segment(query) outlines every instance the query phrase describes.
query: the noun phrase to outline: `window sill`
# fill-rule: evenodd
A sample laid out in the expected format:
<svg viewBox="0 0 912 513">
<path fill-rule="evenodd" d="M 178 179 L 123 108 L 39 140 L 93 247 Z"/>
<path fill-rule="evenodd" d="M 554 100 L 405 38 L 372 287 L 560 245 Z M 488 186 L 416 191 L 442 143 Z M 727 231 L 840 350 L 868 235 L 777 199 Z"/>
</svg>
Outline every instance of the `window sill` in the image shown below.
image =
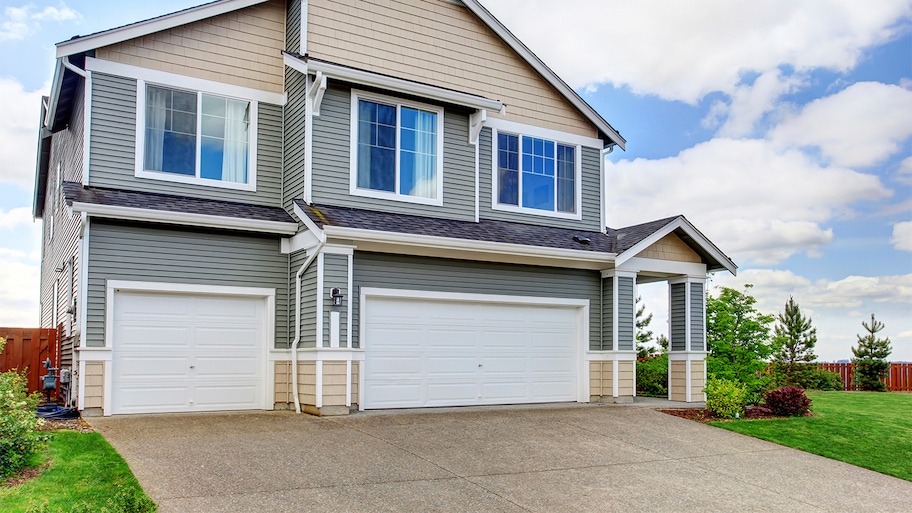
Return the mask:
<svg viewBox="0 0 912 513">
<path fill-rule="evenodd" d="M 248 184 L 208 179 L 191 176 L 152 171 L 136 171 L 135 176 L 138 178 L 145 178 L 170 182 L 198 185 L 202 186 L 254 192 L 256 191 L 256 183 L 252 182 Z"/>
<path fill-rule="evenodd" d="M 353 196 L 357 196 L 394 201 L 398 202 L 419 204 L 435 206 L 443 206 L 443 198 L 426 198 L 399 194 L 382 191 L 378 191 L 369 189 L 351 188 L 349 193 Z"/>
<path fill-rule="evenodd" d="M 527 214 L 536 216 L 554 218 L 572 220 L 582 220 L 581 213 L 569 213 L 548 211 L 536 209 L 494 203 L 492 206 L 492 210 L 509 212 L 521 214 Z"/>
</svg>

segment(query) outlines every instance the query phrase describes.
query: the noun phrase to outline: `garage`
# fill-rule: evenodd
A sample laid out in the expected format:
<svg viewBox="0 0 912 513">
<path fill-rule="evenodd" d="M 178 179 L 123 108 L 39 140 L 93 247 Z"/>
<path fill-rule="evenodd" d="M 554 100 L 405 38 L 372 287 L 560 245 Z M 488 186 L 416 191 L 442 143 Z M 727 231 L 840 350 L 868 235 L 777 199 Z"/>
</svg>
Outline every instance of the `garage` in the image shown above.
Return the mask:
<svg viewBox="0 0 912 513">
<path fill-rule="evenodd" d="M 368 290 L 362 294 L 362 329 L 365 354 L 362 407 L 368 409 L 559 402 L 580 400 L 579 383 L 583 326 L 588 315 L 584 302 L 575 300 L 496 297 L 492 296 Z"/>
<path fill-rule="evenodd" d="M 112 357 L 111 414 L 263 409 L 265 398 L 265 352 L 269 320 L 267 298 L 255 296 L 167 292 L 148 290 L 109 289 L 109 305 L 114 305 L 110 317 Z"/>
</svg>

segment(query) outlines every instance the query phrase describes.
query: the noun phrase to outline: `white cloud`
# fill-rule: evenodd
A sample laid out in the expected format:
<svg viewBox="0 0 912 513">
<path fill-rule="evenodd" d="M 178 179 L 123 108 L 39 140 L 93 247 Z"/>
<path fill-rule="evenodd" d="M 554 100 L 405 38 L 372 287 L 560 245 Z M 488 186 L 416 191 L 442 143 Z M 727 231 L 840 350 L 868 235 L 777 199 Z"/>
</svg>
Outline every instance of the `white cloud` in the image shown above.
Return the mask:
<svg viewBox="0 0 912 513">
<path fill-rule="evenodd" d="M 0 210 L 0 229 L 10 229 L 22 226 L 32 225 L 33 221 L 31 209 L 24 207 L 20 207 L 5 211 Z"/>
<path fill-rule="evenodd" d="M 683 213 L 733 259 L 765 265 L 777 262 L 801 251 L 819 257 L 818 248 L 832 241 L 833 233 L 823 225 L 834 218 L 852 216 L 851 205 L 859 200 L 876 200 L 891 196 L 877 177 L 840 167 L 822 167 L 799 150 L 783 150 L 762 139 L 714 139 L 683 151 L 675 156 L 657 160 L 639 159 L 605 164 L 610 187 L 608 195 L 609 226 L 618 227 Z"/>
<path fill-rule="evenodd" d="M 0 78 L 0 107 L 4 114 L 0 119 L 0 182 L 8 182 L 30 189 L 34 184 L 35 163 L 42 92 L 49 89 L 49 85 L 45 84 L 40 91 L 25 91 L 20 83 L 14 79 Z"/>
<path fill-rule="evenodd" d="M 740 85 L 732 92 L 730 105 L 725 105 L 728 118 L 717 134 L 724 137 L 736 137 L 750 135 L 754 130 L 755 124 L 766 114 L 774 109 L 776 100 L 784 94 L 795 91 L 805 84 L 805 79 L 801 76 L 783 76 L 779 69 L 765 72 L 756 79 L 752 85 Z"/>
<path fill-rule="evenodd" d="M 908 251 L 912 252 L 912 221 L 906 221 L 895 224 L 893 227 L 892 237 L 890 241 L 897 250 Z"/>
<path fill-rule="evenodd" d="M 40 22 L 47 21 L 59 21 L 77 20 L 82 18 L 81 14 L 61 2 L 59 7 L 48 6 L 37 12 L 34 5 L 28 4 L 18 7 L 9 6 L 4 8 L 0 23 L 0 42 L 7 40 L 21 40 L 40 29 Z"/>
<path fill-rule="evenodd" d="M 906 157 L 900 164 L 896 175 L 896 179 L 902 183 L 908 184 L 912 184 L 912 157 Z"/>
<path fill-rule="evenodd" d="M 596 0 L 553 2 L 549 0 L 483 0 L 484 4 L 508 27 L 574 87 L 605 83 L 629 87 L 636 93 L 655 94 L 665 99 L 695 103 L 713 90 L 734 95 L 746 73 L 771 74 L 785 65 L 800 72 L 820 67 L 841 72 L 853 68 L 862 56 L 862 50 L 890 40 L 907 27 L 912 10 L 912 3 L 901 0 L 871 0 L 864 2 L 853 0 L 773 0 L 762 2 L 744 0 L 720 2 L 715 0 L 656 0 L 645 6 L 640 2 Z"/>
<path fill-rule="evenodd" d="M 901 149 L 901 144 L 912 135 L 912 122 L 909 117 L 912 112 L 912 92 L 898 86 L 872 82 L 862 82 L 851 85 L 839 93 L 810 102 L 800 112 L 786 119 L 771 132 L 770 138 L 781 146 L 817 146 L 825 158 L 836 165 L 865 167 L 879 164 Z"/>
</svg>

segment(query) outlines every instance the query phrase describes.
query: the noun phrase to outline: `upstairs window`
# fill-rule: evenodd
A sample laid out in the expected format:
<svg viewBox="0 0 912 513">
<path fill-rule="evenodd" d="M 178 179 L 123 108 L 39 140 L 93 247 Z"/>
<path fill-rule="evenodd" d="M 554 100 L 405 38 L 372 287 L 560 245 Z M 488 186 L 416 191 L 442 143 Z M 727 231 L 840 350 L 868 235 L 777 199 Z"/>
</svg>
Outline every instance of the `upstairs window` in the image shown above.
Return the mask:
<svg viewBox="0 0 912 513">
<path fill-rule="evenodd" d="M 530 136 L 505 133 L 497 133 L 497 181 L 498 187 L 497 202 L 502 206 L 565 214 L 576 214 L 578 210 L 577 201 L 577 147 L 558 143 L 551 140 Z"/>
<path fill-rule="evenodd" d="M 424 105 L 402 103 L 389 98 L 366 96 L 353 91 L 352 108 L 352 194 L 420 203 L 442 205 L 442 109 Z"/>
<path fill-rule="evenodd" d="M 194 92 L 146 84 L 144 99 L 144 140 L 141 176 L 246 189 L 253 183 L 252 139 L 255 103 L 202 92 Z"/>
</svg>

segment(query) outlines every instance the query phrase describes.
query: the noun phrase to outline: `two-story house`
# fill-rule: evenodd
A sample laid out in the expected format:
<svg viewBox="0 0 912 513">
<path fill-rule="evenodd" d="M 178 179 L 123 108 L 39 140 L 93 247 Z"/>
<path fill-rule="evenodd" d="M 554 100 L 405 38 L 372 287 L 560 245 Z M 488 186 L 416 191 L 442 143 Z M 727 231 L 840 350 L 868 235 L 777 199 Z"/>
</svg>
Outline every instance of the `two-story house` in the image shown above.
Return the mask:
<svg viewBox="0 0 912 513">
<path fill-rule="evenodd" d="M 475 0 L 218 0 L 205 5 L 58 43 L 53 89 L 42 107 L 34 212 L 44 225 L 41 296 L 43 326 L 61 326 L 66 341 L 64 365 L 73 369 L 75 402 L 86 415 L 287 408 L 327 415 L 362 409 L 580 401 L 629 401 L 635 393 L 634 306 L 637 282 L 668 281 L 670 314 L 670 399 L 702 400 L 705 373 L 704 300 L 706 272 L 737 269 L 730 259 L 681 216 L 618 229 L 607 228 L 605 154 L 626 143 L 619 133 Z"/>
</svg>

